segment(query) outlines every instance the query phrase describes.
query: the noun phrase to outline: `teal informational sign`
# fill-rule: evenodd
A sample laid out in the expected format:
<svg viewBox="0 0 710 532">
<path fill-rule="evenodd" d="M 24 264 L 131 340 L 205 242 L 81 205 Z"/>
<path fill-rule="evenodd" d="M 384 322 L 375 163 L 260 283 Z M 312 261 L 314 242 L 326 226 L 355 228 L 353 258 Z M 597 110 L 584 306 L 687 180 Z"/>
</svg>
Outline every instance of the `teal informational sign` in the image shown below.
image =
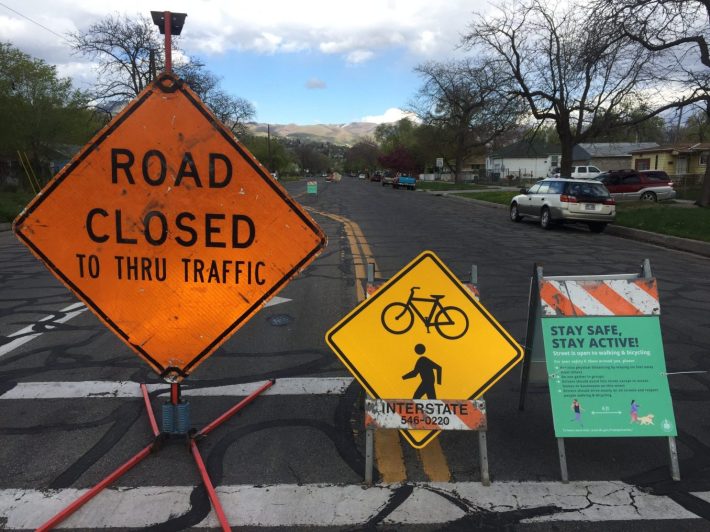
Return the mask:
<svg viewBox="0 0 710 532">
<path fill-rule="evenodd" d="M 542 318 L 542 326 L 555 433 L 559 438 L 588 437 L 676 436 L 677 433 L 666 371 L 665 360 L 658 316 L 627 317 L 611 316 L 607 317 L 570 317 Z"/>
</svg>

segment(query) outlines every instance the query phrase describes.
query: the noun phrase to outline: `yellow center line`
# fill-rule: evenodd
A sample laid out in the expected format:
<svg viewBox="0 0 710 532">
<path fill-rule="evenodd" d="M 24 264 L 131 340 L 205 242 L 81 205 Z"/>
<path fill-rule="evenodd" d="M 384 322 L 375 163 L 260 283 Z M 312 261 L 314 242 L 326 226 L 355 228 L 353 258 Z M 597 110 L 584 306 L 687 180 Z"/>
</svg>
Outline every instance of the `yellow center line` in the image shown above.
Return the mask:
<svg viewBox="0 0 710 532">
<path fill-rule="evenodd" d="M 377 468 L 381 476 L 381 481 L 385 483 L 397 483 L 404 482 L 407 478 L 405 463 L 398 431 L 394 430 L 379 430 L 375 432 L 374 444 Z"/>
<path fill-rule="evenodd" d="M 419 456 L 425 473 L 431 482 L 449 482 L 451 479 L 451 475 L 446 458 L 441 447 L 439 439 L 437 438 L 428 444 L 424 448 L 419 450 Z"/>
<path fill-rule="evenodd" d="M 367 277 L 367 264 L 374 264 L 375 272 L 379 270 L 367 240 L 359 225 L 348 218 L 314 209 L 310 207 L 305 207 L 308 211 L 331 219 L 343 224 L 354 263 L 356 293 L 358 302 L 364 301 L 366 294 L 364 287 Z M 384 483 L 396 483 L 406 481 L 407 475 L 398 431 L 392 430 L 380 430 L 375 432 L 375 456 L 378 469 Z M 420 459 L 425 473 L 431 481 L 448 482 L 451 476 L 446 459 L 438 439 L 435 439 L 419 452 Z"/>
</svg>

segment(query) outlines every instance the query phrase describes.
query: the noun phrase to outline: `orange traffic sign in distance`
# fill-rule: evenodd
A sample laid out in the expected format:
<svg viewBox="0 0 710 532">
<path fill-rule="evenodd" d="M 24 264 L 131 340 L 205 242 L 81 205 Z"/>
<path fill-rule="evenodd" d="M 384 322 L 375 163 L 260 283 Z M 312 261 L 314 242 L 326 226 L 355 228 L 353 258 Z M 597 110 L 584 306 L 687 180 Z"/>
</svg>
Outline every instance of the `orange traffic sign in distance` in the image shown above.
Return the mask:
<svg viewBox="0 0 710 532">
<path fill-rule="evenodd" d="M 479 398 L 522 359 L 523 349 L 432 251 L 422 253 L 330 329 L 326 335 L 326 342 L 373 399 L 399 399 L 459 401 Z M 428 430 L 403 430 L 402 434 L 413 447 L 422 448 L 436 437 L 440 431 Z M 402 429 L 411 425 L 404 417 Z"/>
<path fill-rule="evenodd" d="M 215 117 L 186 85 L 172 74 L 163 74 L 97 135 L 44 189 L 16 220 L 14 230 L 23 243 L 111 329 L 167 381 L 181 381 L 316 257 L 327 241 L 322 230 Z"/>
</svg>

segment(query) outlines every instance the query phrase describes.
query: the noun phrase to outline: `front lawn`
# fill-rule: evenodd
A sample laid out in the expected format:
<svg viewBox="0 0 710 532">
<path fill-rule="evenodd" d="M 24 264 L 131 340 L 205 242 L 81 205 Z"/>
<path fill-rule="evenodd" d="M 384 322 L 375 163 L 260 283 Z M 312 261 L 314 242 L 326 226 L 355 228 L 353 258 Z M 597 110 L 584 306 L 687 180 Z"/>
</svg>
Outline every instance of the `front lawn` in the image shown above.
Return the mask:
<svg viewBox="0 0 710 532">
<path fill-rule="evenodd" d="M 34 194 L 30 192 L 16 191 L 11 192 L 6 190 L 0 190 L 0 223 L 5 222 L 12 222 L 30 201 L 34 196 Z"/>
<path fill-rule="evenodd" d="M 616 225 L 628 227 L 674 236 L 710 242 L 710 208 L 701 208 L 694 205 L 665 202 L 654 204 L 643 202 L 631 202 L 627 203 L 619 202 L 617 208 Z"/>
</svg>

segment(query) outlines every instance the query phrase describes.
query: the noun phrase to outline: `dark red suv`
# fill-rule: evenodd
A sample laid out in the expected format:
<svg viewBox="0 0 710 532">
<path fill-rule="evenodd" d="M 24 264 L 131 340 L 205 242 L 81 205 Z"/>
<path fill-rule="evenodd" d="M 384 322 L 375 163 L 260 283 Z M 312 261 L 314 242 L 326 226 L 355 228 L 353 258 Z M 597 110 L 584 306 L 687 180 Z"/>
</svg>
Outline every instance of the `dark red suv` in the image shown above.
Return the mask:
<svg viewBox="0 0 710 532">
<path fill-rule="evenodd" d="M 659 170 L 646 170 L 638 171 L 631 169 L 605 172 L 593 178 L 602 182 L 616 200 L 631 200 L 654 201 L 672 199 L 676 197 L 676 192 L 673 187 L 673 182 L 666 172 Z"/>
</svg>

